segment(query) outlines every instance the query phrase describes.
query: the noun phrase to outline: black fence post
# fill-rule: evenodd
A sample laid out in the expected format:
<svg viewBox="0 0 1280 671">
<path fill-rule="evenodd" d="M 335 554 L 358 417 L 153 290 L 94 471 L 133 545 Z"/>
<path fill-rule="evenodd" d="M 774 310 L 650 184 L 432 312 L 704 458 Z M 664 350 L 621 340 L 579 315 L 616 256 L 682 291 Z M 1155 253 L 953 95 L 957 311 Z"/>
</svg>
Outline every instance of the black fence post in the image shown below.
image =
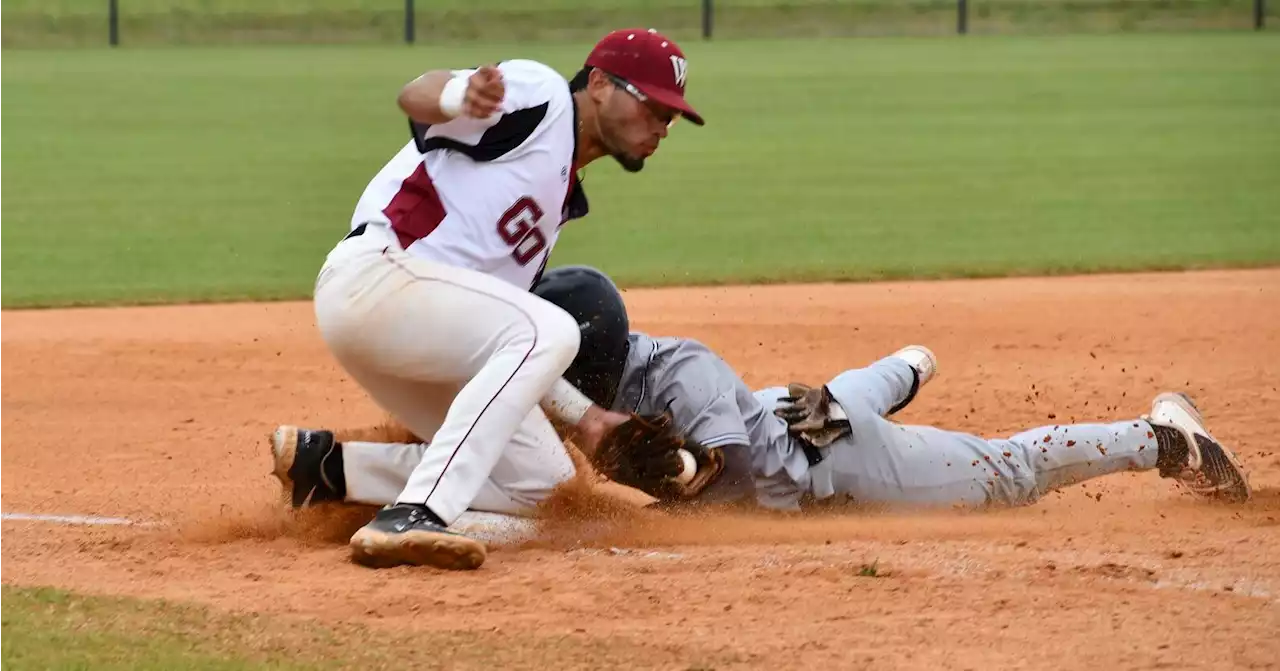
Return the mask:
<svg viewBox="0 0 1280 671">
<path fill-rule="evenodd" d="M 404 39 L 407 44 L 413 44 L 415 40 L 415 9 L 414 0 L 405 0 L 404 31 Z"/>
<path fill-rule="evenodd" d="M 114 47 L 119 44 L 119 13 L 118 0 L 108 0 L 108 18 L 109 40 L 110 46 Z"/>
<path fill-rule="evenodd" d="M 1265 0 L 1254 0 L 1254 24 L 1255 30 L 1263 30 L 1265 27 Z"/>
<path fill-rule="evenodd" d="M 713 31 L 713 0 L 702 0 L 702 34 L 704 39 L 710 39 Z"/>
<path fill-rule="evenodd" d="M 968 0 L 957 0 L 957 30 L 958 34 L 966 34 L 968 26 Z"/>
</svg>

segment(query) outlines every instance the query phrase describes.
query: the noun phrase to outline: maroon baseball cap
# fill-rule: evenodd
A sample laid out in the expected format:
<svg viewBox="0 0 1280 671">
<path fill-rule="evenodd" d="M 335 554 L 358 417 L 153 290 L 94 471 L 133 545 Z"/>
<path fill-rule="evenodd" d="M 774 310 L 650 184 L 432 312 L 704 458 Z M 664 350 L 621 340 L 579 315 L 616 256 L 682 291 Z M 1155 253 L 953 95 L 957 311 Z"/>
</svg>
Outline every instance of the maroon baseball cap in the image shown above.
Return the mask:
<svg viewBox="0 0 1280 671">
<path fill-rule="evenodd" d="M 678 111 L 696 125 L 704 125 L 704 120 L 684 98 L 687 70 L 687 61 L 683 52 L 674 42 L 652 29 L 633 28 L 614 31 L 598 42 L 586 60 L 585 65 L 596 68 L 629 82 L 645 96 Z"/>
</svg>

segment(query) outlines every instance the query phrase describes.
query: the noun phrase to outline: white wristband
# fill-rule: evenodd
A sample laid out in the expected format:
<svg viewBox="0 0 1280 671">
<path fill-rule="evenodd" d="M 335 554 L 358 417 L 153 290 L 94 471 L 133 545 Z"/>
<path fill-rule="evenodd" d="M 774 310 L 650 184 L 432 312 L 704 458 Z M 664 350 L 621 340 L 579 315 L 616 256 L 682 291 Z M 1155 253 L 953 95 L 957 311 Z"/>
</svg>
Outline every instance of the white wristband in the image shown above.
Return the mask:
<svg viewBox="0 0 1280 671">
<path fill-rule="evenodd" d="M 574 425 L 578 424 L 589 409 L 593 404 L 588 398 L 564 379 L 560 377 L 552 386 L 542 401 L 543 408 L 552 415 Z"/>
<path fill-rule="evenodd" d="M 456 118 L 461 114 L 466 93 L 469 83 L 469 76 L 457 76 L 449 80 L 443 88 L 439 100 L 439 106 L 442 112 L 450 118 Z"/>
</svg>

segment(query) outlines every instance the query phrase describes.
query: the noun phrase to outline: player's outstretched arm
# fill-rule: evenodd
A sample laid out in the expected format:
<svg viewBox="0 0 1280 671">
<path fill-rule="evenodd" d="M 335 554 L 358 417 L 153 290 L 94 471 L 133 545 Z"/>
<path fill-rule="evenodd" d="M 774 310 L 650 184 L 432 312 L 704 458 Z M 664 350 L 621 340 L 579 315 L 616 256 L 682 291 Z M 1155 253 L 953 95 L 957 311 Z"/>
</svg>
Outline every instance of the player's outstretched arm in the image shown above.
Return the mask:
<svg viewBox="0 0 1280 671">
<path fill-rule="evenodd" d="M 572 437 L 581 450 L 590 457 L 594 457 L 605 437 L 614 429 L 630 419 L 629 416 L 607 410 L 593 404 L 583 416 L 581 420 L 572 428 Z"/>
<path fill-rule="evenodd" d="M 429 71 L 405 85 L 398 96 L 397 102 L 402 111 L 417 123 L 431 125 L 446 123 L 460 116 L 476 118 L 487 118 L 499 110 L 505 94 L 505 87 L 501 71 L 491 66 L 484 66 L 472 71 L 457 72 L 449 70 L 435 70 Z"/>
<path fill-rule="evenodd" d="M 610 411 L 595 404 L 563 377 L 556 381 L 541 402 L 541 407 L 552 418 L 564 424 L 577 444 L 589 457 L 593 456 L 605 434 L 630 418 L 626 415 Z"/>
</svg>

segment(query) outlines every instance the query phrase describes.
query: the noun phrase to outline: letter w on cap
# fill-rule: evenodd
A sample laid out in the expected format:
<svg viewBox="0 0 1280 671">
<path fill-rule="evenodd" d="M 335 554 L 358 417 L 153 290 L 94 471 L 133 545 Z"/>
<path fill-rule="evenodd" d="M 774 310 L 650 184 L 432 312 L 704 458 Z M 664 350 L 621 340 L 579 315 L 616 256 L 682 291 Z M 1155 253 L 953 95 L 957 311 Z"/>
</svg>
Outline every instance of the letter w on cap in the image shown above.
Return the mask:
<svg viewBox="0 0 1280 671">
<path fill-rule="evenodd" d="M 676 55 L 670 55 L 670 59 L 672 64 L 676 84 L 683 89 L 685 86 L 687 75 L 687 63 L 686 59 Z"/>
</svg>

